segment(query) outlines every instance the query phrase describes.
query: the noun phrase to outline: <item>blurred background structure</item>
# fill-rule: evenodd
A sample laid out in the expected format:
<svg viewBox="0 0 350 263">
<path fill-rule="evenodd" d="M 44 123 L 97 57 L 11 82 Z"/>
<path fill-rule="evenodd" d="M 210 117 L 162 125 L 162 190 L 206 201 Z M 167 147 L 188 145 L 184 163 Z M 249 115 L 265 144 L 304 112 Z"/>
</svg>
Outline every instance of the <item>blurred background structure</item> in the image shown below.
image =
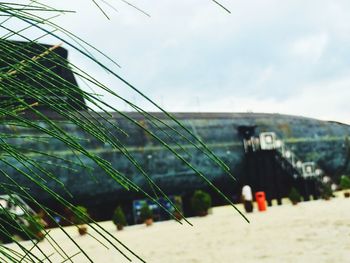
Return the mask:
<svg viewBox="0 0 350 263">
<path fill-rule="evenodd" d="M 272 199 L 280 199 L 287 196 L 292 186 L 297 186 L 308 201 L 307 195 L 313 194 L 317 197 L 315 182 L 309 179 L 314 176 L 328 176 L 337 183 L 341 175 L 349 171 L 349 145 L 347 140 L 350 130 L 349 126 L 341 123 L 321 121 L 304 117 L 275 114 L 253 113 L 172 113 L 183 125 L 203 142 L 226 164 L 237 181 L 233 180 L 226 172 L 220 169 L 203 153 L 198 150 L 202 146 L 189 137 L 183 136 L 176 132 L 178 128 L 164 113 L 154 112 L 149 115 L 134 112 L 86 114 L 86 118 L 97 119 L 105 124 L 112 136 L 116 137 L 119 141 L 158 186 L 168 195 L 182 196 L 185 215 L 190 215 L 189 200 L 195 189 L 203 189 L 211 193 L 214 205 L 226 203 L 204 180 L 142 128 L 146 128 L 177 151 L 180 156 L 206 174 L 208 179 L 228 196 L 236 202 L 240 202 L 240 189 L 245 184 L 251 185 L 254 192 L 265 191 L 270 205 Z M 143 198 L 142 194 L 126 190 L 100 171 L 95 164 L 79 154 L 67 149 L 66 145 L 57 139 L 43 136 L 37 128 L 13 126 L 10 118 L 1 124 L 0 133 L 9 135 L 4 140 L 13 145 L 17 145 L 49 171 L 58 176 L 59 181 L 47 180 L 47 186 L 58 194 L 76 204 L 83 204 L 88 207 L 92 217 L 98 220 L 110 219 L 114 208 L 117 203 L 124 205 L 130 213 L 133 200 Z M 100 141 L 97 137 L 89 136 L 82 132 L 78 126 L 68 122 L 48 107 L 44 108 L 37 108 L 56 123 L 63 130 L 75 135 L 81 144 L 92 153 L 111 163 L 116 169 L 151 195 L 156 194 L 147 181 L 125 155 Z M 13 163 L 13 167 L 0 163 L 0 169 L 25 186 L 29 188 L 33 196 L 51 208 L 62 210 L 48 193 L 43 193 L 39 187 L 18 173 L 15 168 L 18 164 L 17 160 L 5 155 L 6 161 Z M 57 97 L 66 96 L 65 102 L 74 106 L 77 99 L 80 106 L 83 99 L 73 75 L 69 70 L 67 62 L 67 67 L 58 68 L 57 72 L 62 79 L 76 85 L 77 89 L 69 96 L 60 91 L 59 85 L 52 88 Z M 59 46 L 48 62 L 43 60 L 43 67 L 52 67 L 51 62 L 56 59 L 67 59 L 67 51 Z M 47 125 L 38 114 L 24 111 L 22 116 L 35 121 L 39 125 Z M 15 89 L 19 96 L 30 103 L 30 94 L 23 94 Z M 24 51 L 31 57 L 33 52 L 39 47 L 32 46 Z M 45 87 L 45 79 L 33 80 Z M 23 140 L 22 134 L 37 140 Z M 83 113 L 88 109 L 82 107 L 75 109 Z M 24 43 L 7 42 L 20 47 Z M 56 158 L 43 155 L 42 153 L 54 154 Z M 1 97 L 0 104 L 6 101 L 7 97 Z M 70 165 L 65 161 L 70 159 Z M 25 170 L 30 167 L 20 167 Z M 127 135 L 121 131 L 127 131 Z"/>
</svg>

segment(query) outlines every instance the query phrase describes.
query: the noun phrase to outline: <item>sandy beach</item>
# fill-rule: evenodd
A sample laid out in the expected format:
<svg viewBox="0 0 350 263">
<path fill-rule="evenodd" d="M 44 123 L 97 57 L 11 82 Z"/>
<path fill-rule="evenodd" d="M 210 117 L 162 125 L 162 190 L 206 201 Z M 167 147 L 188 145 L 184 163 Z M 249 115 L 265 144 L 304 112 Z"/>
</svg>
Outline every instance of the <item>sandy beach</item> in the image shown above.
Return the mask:
<svg viewBox="0 0 350 263">
<path fill-rule="evenodd" d="M 117 231 L 115 226 L 110 222 L 102 222 L 103 227 L 129 247 L 147 262 L 193 262 L 297 262 L 350 262 L 350 199 L 346 199 L 340 196 L 329 201 L 320 200 L 301 203 L 295 206 L 286 202 L 281 206 L 272 206 L 265 212 L 257 212 L 255 205 L 254 213 L 247 215 L 251 224 L 246 223 L 230 206 L 217 207 L 212 210 L 212 214 L 205 217 L 188 218 L 193 226 L 186 224 L 181 225 L 173 221 L 159 222 L 150 227 L 139 225 L 127 227 L 122 231 Z M 84 248 L 95 262 L 129 262 L 114 249 L 107 249 L 89 236 L 79 236 L 76 229 L 68 226 L 66 229 L 78 244 Z M 49 233 L 64 248 L 66 253 L 70 255 L 76 254 L 78 250 L 73 243 L 68 241 L 62 231 L 54 229 Z M 39 246 L 45 251 L 54 253 L 50 259 L 54 262 L 61 262 L 62 258 L 52 249 L 47 241 L 42 241 Z M 80 254 L 74 257 L 74 262 L 89 262 Z M 22 242 L 26 246 L 31 246 L 30 242 Z M 132 257 L 133 262 L 140 262 Z M 237 207 L 242 210 L 242 205 Z M 93 234 L 91 228 L 89 233 Z"/>
</svg>

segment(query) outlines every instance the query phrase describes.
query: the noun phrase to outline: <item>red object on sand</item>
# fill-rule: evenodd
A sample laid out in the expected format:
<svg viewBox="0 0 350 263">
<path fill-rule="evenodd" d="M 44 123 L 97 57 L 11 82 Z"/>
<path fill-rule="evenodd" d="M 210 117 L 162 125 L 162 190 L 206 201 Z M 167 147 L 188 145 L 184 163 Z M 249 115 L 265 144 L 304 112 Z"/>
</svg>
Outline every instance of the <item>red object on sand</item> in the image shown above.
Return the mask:
<svg viewBox="0 0 350 263">
<path fill-rule="evenodd" d="M 261 211 L 266 211 L 266 201 L 265 192 L 261 192 L 263 191 L 259 192 L 256 192 L 255 194 L 255 198 L 258 206 L 258 210 Z"/>
</svg>

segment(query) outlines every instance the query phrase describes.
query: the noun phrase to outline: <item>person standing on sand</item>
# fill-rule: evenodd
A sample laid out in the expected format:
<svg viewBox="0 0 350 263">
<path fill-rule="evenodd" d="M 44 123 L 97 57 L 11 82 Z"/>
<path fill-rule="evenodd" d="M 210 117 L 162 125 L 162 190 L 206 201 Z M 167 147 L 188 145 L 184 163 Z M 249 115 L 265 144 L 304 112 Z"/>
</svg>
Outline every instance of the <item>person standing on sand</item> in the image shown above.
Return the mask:
<svg viewBox="0 0 350 263">
<path fill-rule="evenodd" d="M 248 185 L 244 185 L 242 189 L 242 197 L 245 210 L 247 213 L 251 213 L 253 210 L 253 197 L 251 187 Z"/>
</svg>

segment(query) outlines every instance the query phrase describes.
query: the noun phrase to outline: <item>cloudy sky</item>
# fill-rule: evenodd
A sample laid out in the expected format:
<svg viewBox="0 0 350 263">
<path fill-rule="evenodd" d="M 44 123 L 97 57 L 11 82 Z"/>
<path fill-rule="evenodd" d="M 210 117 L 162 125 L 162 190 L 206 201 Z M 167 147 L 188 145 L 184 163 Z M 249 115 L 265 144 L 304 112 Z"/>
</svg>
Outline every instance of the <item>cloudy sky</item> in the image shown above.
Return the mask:
<svg viewBox="0 0 350 263">
<path fill-rule="evenodd" d="M 224 0 L 220 1 L 231 11 L 231 15 L 210 0 L 129 0 L 151 16 L 150 17 L 119 0 L 108 0 L 116 9 L 103 5 L 112 20 L 107 20 L 89 0 L 60 0 L 58 5 L 78 11 L 77 13 L 62 16 L 55 21 L 68 28 L 115 59 L 123 67 L 119 68 L 111 66 L 118 73 L 169 111 L 220 112 L 273 112 L 307 116 L 328 120 L 335 120 L 350 123 L 350 0 L 332 0 Z M 129 88 L 74 52 L 71 52 L 70 60 L 84 68 L 117 92 L 148 110 L 154 109 L 131 92 Z M 126 105 L 117 101 L 109 96 L 104 96 L 107 102 L 117 106 L 122 110 L 130 110 Z"/>
</svg>

